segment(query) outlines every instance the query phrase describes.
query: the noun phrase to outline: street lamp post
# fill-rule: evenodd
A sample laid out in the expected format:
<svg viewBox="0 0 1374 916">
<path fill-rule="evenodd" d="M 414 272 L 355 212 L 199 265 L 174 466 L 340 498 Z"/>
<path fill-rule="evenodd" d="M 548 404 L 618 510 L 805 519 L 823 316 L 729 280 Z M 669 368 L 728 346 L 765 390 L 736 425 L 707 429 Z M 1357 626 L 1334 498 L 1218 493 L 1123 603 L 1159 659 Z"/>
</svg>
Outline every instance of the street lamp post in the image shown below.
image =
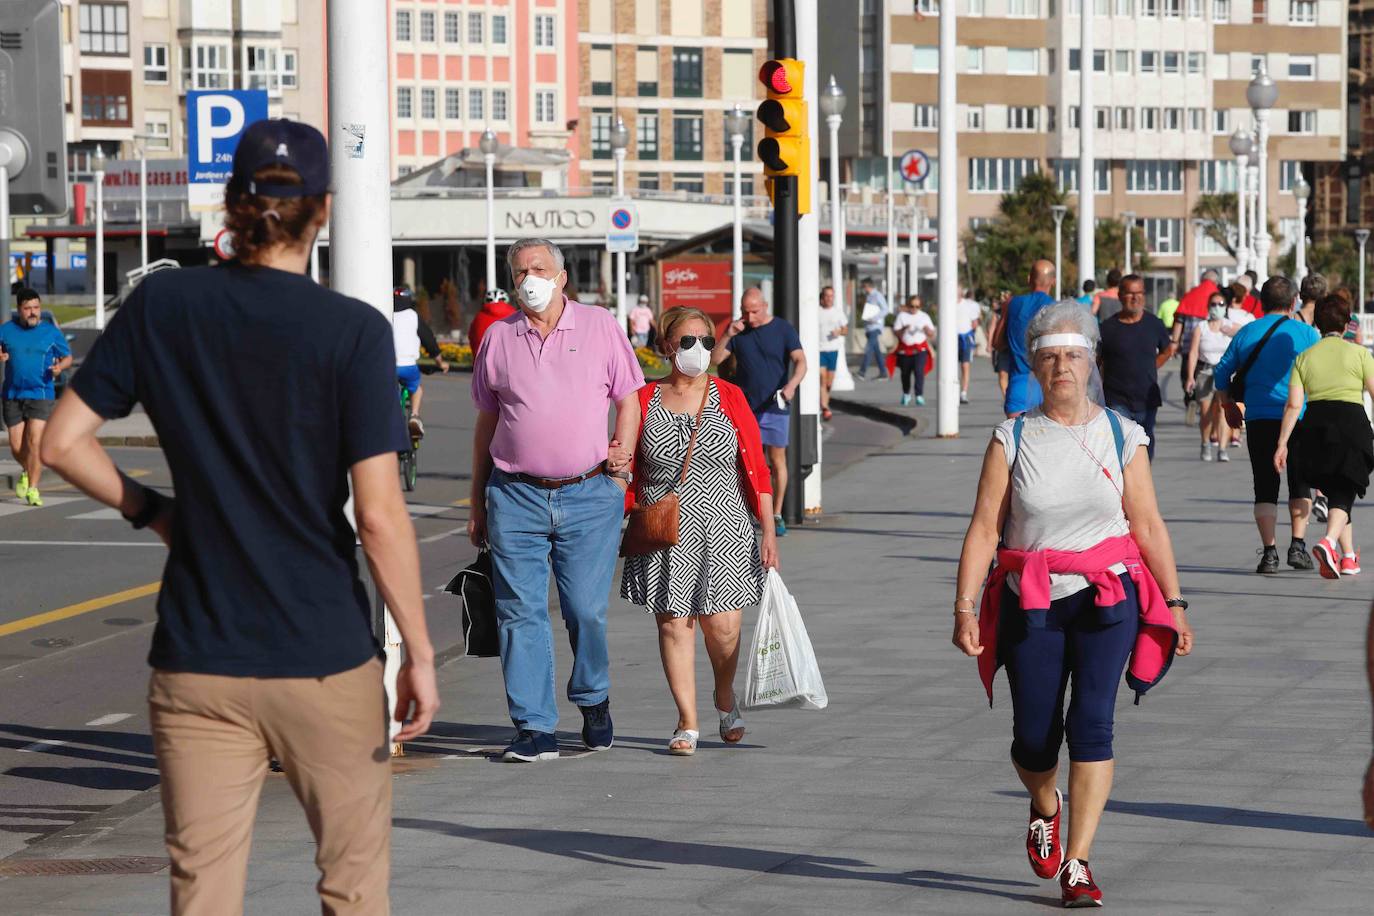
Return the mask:
<svg viewBox="0 0 1374 916">
<path fill-rule="evenodd" d="M 1068 207 L 1061 204 L 1051 205 L 1051 211 L 1055 225 L 1055 269 L 1056 273 L 1055 286 L 1055 301 L 1062 299 L 1062 223 Z"/>
<path fill-rule="evenodd" d="M 745 131 L 749 124 L 749 115 L 737 103 L 725 118 L 725 124 L 732 148 L 733 158 L 733 228 L 732 319 L 737 320 L 741 315 L 740 304 L 744 288 L 743 265 L 741 162 L 741 155 Z"/>
<path fill-rule="evenodd" d="M 1306 233 L 1306 223 L 1307 205 L 1311 188 L 1299 173 L 1292 190 L 1298 206 L 1298 236 L 1296 240 L 1295 263 L 1295 279 L 1300 285 L 1307 274 L 1305 237 Z"/>
<path fill-rule="evenodd" d="M 139 190 L 140 210 L 140 240 L 141 266 L 146 270 L 149 261 L 148 242 L 148 235 L 149 223 L 147 205 L 147 173 L 146 150 L 144 144 L 140 142 L 137 146 L 140 165 L 140 186 Z"/>
<path fill-rule="evenodd" d="M 1359 301 L 1357 305 L 1358 312 L 1363 313 L 1365 305 L 1365 247 L 1370 235 L 1370 230 L 1365 228 L 1355 230 L 1359 253 L 1359 266 L 1358 270 L 1359 284 Z"/>
<path fill-rule="evenodd" d="M 1252 144 L 1248 133 L 1238 127 L 1229 140 L 1229 147 L 1237 162 L 1237 180 L 1236 185 L 1237 205 L 1236 209 L 1237 215 L 1236 273 L 1244 272 L 1248 266 L 1249 254 L 1247 229 L 1248 187 L 1249 180 L 1248 165 Z"/>
<path fill-rule="evenodd" d="M 916 190 L 912 195 L 913 206 L 912 215 L 912 224 L 910 236 L 908 275 L 909 295 L 920 295 L 919 244 L 919 236 L 925 220 L 924 187 Z"/>
<path fill-rule="evenodd" d="M 483 156 L 486 179 L 486 217 L 487 229 L 486 252 L 486 290 L 489 295 L 496 287 L 495 222 L 494 197 L 494 169 L 495 155 L 499 145 L 495 133 L 489 128 L 484 131 L 479 140 L 479 148 Z"/>
<path fill-rule="evenodd" d="M 610 141 L 615 163 L 615 181 L 617 198 L 623 198 L 625 194 L 624 185 L 624 163 L 629 143 L 629 132 L 621 118 L 617 117 L 616 122 L 611 131 Z M 625 279 L 625 252 L 616 252 L 616 292 L 617 298 L 616 309 L 617 319 L 621 329 L 627 333 L 628 304 L 626 300 Z"/>
<path fill-rule="evenodd" d="M 1122 217 L 1125 229 L 1124 234 L 1124 253 L 1125 273 L 1130 274 L 1132 270 L 1132 238 L 1136 214 L 1132 211 L 1127 210 L 1122 212 Z"/>
<path fill-rule="evenodd" d="M 1194 257 L 1194 269 L 1189 280 L 1191 282 L 1199 280 L 1203 271 L 1202 260 L 1202 244 L 1207 220 L 1195 217 L 1191 220 L 1194 233 L 1193 247 Z"/>
<path fill-rule="evenodd" d="M 843 275 L 842 261 L 844 236 L 841 227 L 841 194 L 839 170 L 839 131 L 846 102 L 845 94 L 832 74 L 829 82 L 820 99 L 821 110 L 826 118 L 830 142 L 829 184 L 831 208 L 831 285 L 838 304 L 842 307 L 845 300 L 842 287 Z"/>
<path fill-rule="evenodd" d="M 1256 218 L 1256 270 L 1258 274 L 1257 285 L 1262 285 L 1268 277 L 1270 247 L 1272 242 L 1267 225 L 1268 184 L 1267 163 L 1267 147 L 1269 135 L 1269 115 L 1278 98 L 1278 88 L 1267 72 L 1267 68 L 1262 61 L 1259 71 L 1247 87 L 1246 97 L 1256 117 L 1258 132 L 1258 148 L 1256 152 L 1258 175 Z"/>
<path fill-rule="evenodd" d="M 104 232 L 103 187 L 105 176 L 105 156 L 101 147 L 97 146 L 95 157 L 94 182 L 95 186 L 95 235 L 94 239 L 95 307 L 96 328 L 103 331 L 106 319 L 105 311 L 104 270 Z"/>
</svg>

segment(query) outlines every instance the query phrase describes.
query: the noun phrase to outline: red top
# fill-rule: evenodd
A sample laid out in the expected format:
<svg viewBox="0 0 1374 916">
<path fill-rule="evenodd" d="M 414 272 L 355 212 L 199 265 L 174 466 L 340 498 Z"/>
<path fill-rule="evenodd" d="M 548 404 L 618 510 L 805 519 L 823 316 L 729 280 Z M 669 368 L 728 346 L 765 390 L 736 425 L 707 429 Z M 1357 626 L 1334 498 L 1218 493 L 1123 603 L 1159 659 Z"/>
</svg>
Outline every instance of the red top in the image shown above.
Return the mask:
<svg viewBox="0 0 1374 916">
<path fill-rule="evenodd" d="M 481 341 L 487 330 L 491 325 L 515 313 L 517 309 L 513 304 L 501 302 L 484 303 L 478 314 L 471 323 L 468 334 L 470 344 L 474 357 L 480 348 Z"/>
<path fill-rule="evenodd" d="M 765 524 L 773 521 L 762 517 L 761 494 L 772 495 L 771 472 L 764 454 L 758 423 L 741 389 L 732 383 L 712 377 L 708 382 L 716 387 L 721 409 L 735 428 L 738 444 L 738 466 L 744 491 L 756 516 Z M 632 507 L 640 493 L 642 478 L 638 470 L 639 452 L 637 448 L 631 469 L 636 482 L 626 494 L 626 512 Z M 638 391 L 641 408 L 641 430 L 654 394 L 660 383 L 651 381 Z"/>
<path fill-rule="evenodd" d="M 1247 294 L 1243 302 L 1241 307 L 1257 318 L 1265 317 L 1260 300 L 1252 294 Z"/>
<path fill-rule="evenodd" d="M 1184 295 L 1174 315 L 1206 319 L 1208 312 L 1208 302 L 1211 296 L 1219 290 L 1215 282 L 1208 280 L 1204 280 Z"/>
</svg>

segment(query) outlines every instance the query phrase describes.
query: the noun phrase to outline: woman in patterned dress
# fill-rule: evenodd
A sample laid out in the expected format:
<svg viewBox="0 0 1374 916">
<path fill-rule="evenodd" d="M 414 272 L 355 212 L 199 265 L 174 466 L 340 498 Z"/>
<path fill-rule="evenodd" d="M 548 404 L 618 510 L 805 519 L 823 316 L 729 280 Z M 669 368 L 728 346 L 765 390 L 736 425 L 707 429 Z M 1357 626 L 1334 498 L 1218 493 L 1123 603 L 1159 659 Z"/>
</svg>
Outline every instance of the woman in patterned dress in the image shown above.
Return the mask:
<svg viewBox="0 0 1374 916">
<path fill-rule="evenodd" d="M 742 608 L 759 603 L 766 569 L 778 566 L 774 525 L 761 524 L 761 544 L 753 522 L 773 519 L 773 497 L 758 426 L 740 388 L 707 374 L 715 339 L 710 320 L 698 310 L 679 307 L 661 316 L 658 338 L 661 351 L 672 358 L 672 374 L 641 389 L 642 429 L 634 464 L 633 496 L 641 506 L 654 503 L 676 489 L 680 502 L 679 542 L 668 549 L 625 559 L 621 595 L 656 616 L 663 667 L 680 716 L 668 746 L 669 754 L 693 755 L 699 738 L 695 676 L 695 628 L 699 621 L 714 674 L 713 698 L 723 741 L 737 744 L 746 733 L 732 686 L 738 666 Z M 694 427 L 698 434 L 684 484 L 677 485 Z"/>
</svg>

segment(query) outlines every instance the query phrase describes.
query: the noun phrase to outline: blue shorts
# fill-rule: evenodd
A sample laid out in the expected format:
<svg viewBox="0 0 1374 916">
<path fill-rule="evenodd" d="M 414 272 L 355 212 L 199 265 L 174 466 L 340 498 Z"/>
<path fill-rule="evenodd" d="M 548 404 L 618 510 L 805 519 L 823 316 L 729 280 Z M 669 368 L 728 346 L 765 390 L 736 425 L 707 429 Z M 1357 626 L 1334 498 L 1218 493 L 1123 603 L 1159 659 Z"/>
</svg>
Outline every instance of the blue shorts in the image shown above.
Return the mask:
<svg viewBox="0 0 1374 916">
<path fill-rule="evenodd" d="M 958 336 L 958 360 L 962 363 L 966 363 L 971 362 L 971 358 L 976 348 L 976 332 L 970 331 Z"/>
<path fill-rule="evenodd" d="M 775 408 L 768 408 L 762 413 L 757 415 L 763 445 L 785 448 L 789 445 L 790 421 L 790 412 L 779 411 Z"/>
<path fill-rule="evenodd" d="M 413 396 L 419 388 L 421 384 L 421 374 L 417 365 L 409 366 L 397 366 L 396 373 L 398 382 L 403 385 L 408 393 Z"/>
<path fill-rule="evenodd" d="M 833 372 L 837 370 L 839 351 L 821 351 L 819 355 L 821 368 Z"/>
</svg>

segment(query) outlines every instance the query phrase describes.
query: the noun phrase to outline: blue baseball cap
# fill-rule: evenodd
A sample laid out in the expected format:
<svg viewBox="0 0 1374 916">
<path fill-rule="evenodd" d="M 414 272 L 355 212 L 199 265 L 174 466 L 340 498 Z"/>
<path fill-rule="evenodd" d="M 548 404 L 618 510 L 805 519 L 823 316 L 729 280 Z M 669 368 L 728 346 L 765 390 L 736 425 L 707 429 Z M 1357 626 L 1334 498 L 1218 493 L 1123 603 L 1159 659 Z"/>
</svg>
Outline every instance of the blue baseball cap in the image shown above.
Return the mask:
<svg viewBox="0 0 1374 916">
<path fill-rule="evenodd" d="M 252 194 L 269 197 L 287 198 L 322 195 L 328 192 L 330 180 L 328 148 L 324 137 L 317 129 L 307 124 L 283 119 L 254 121 L 242 134 L 235 152 L 230 182 Z M 301 185 L 268 184 L 253 181 L 256 171 L 270 165 L 283 165 L 295 171 L 301 178 Z"/>
</svg>

